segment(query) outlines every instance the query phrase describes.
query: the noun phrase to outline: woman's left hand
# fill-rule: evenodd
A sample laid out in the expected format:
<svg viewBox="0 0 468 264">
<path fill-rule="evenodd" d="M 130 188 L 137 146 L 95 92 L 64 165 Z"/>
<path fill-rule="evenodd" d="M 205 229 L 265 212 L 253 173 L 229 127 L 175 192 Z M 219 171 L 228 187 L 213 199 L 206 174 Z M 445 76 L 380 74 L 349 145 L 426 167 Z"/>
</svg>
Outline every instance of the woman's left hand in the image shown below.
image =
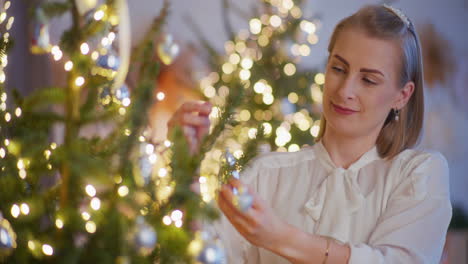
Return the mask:
<svg viewBox="0 0 468 264">
<path fill-rule="evenodd" d="M 234 179 L 231 179 L 228 184 L 222 186 L 218 199 L 218 203 L 219 207 L 228 219 L 241 235 L 253 245 L 275 252 L 279 247 L 278 243 L 281 242 L 285 235 L 285 228 L 287 224 L 274 214 L 273 209 L 255 193 L 249 187 L 249 192 L 253 197 L 253 203 L 251 208 L 244 212 L 237 209 L 233 203 L 234 197 L 232 190 L 233 187 L 239 188 L 240 187 L 245 188 L 245 185 L 238 180 Z"/>
</svg>

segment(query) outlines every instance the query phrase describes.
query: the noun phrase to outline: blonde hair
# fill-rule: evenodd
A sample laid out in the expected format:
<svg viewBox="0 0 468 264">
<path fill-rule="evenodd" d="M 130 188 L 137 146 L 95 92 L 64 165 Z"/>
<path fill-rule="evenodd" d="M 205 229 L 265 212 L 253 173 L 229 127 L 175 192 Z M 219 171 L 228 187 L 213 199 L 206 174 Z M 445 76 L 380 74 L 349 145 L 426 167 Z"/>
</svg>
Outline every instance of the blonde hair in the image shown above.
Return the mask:
<svg viewBox="0 0 468 264">
<path fill-rule="evenodd" d="M 335 28 L 330 40 L 328 48 L 329 54 L 331 55 L 336 41 L 340 32 L 348 28 L 357 28 L 364 31 L 371 37 L 375 37 L 380 39 L 396 41 L 400 44 L 402 51 L 402 60 L 399 85 L 402 89 L 406 83 L 412 81 L 415 85 L 413 94 L 409 100 L 406 106 L 401 109 L 399 116 L 399 120 L 395 122 L 395 113 L 393 109 L 390 111 L 380 132 L 376 142 L 378 153 L 383 158 L 392 158 L 404 150 L 412 147 L 418 143 L 423 124 L 424 107 L 423 84 L 423 69 L 420 43 L 414 27 L 412 23 L 401 18 L 401 14 L 397 14 L 390 8 L 384 6 L 374 5 L 370 5 L 362 8 L 356 13 L 340 21 Z M 319 141 L 325 133 L 326 119 L 322 116 L 319 134 L 316 140 Z"/>
</svg>

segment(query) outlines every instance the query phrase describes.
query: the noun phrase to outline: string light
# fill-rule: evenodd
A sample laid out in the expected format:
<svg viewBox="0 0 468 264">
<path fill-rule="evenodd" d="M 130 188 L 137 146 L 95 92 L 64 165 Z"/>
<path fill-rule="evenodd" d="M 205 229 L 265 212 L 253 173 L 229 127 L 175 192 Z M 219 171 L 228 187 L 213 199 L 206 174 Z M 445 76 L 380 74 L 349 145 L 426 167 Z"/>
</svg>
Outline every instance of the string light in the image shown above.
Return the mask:
<svg viewBox="0 0 468 264">
<path fill-rule="evenodd" d="M 57 45 L 54 45 L 51 50 L 51 52 L 53 56 L 55 61 L 57 61 L 61 59 L 63 55 L 63 53 Z"/>
<path fill-rule="evenodd" d="M 95 20 L 98 21 L 102 19 L 103 19 L 104 15 L 104 11 L 103 10 L 99 10 L 95 12 L 94 17 Z"/>
<path fill-rule="evenodd" d="M 295 65 L 291 63 L 287 63 L 284 67 L 284 72 L 287 76 L 291 76 L 295 74 L 296 73 L 296 69 Z"/>
<path fill-rule="evenodd" d="M 88 221 L 87 223 L 86 221 L 85 228 L 86 229 L 88 233 L 95 233 L 96 231 L 96 224 L 92 221 Z"/>
<path fill-rule="evenodd" d="M 165 225 L 170 225 L 172 222 L 171 217 L 170 217 L 166 215 L 167 216 L 164 216 L 162 220 Z"/>
<path fill-rule="evenodd" d="M 274 15 L 270 17 L 270 22 L 271 26 L 272 26 L 276 28 L 280 26 L 281 26 L 282 21 L 280 17 L 276 15 Z"/>
<path fill-rule="evenodd" d="M 158 92 L 156 96 L 157 100 L 160 101 L 164 100 L 165 96 L 164 92 Z"/>
<path fill-rule="evenodd" d="M 149 155 L 149 156 L 148 158 L 151 164 L 155 164 L 157 160 L 157 155 L 153 153 L 154 154 Z"/>
<path fill-rule="evenodd" d="M 9 122 L 11 119 L 11 114 L 7 112 L 4 117 L 6 122 Z"/>
<path fill-rule="evenodd" d="M 13 204 L 11 208 L 11 212 L 10 210 L 12 216 L 15 218 L 17 218 L 20 214 L 20 208 L 17 204 Z"/>
<path fill-rule="evenodd" d="M 58 229 L 62 229 L 64 225 L 63 219 L 62 221 L 60 218 L 57 218 L 55 222 L 55 224 Z"/>
<path fill-rule="evenodd" d="M 20 207 L 21 213 L 24 215 L 28 215 L 30 211 L 30 210 L 29 206 L 25 203 L 22 203 Z"/>
<path fill-rule="evenodd" d="M 127 186 L 123 185 L 122 187 L 121 185 L 118 189 L 118 192 L 119 196 L 124 197 L 127 195 L 128 195 L 129 191 L 129 188 Z"/>
<path fill-rule="evenodd" d="M 300 147 L 296 144 L 291 144 L 288 148 L 288 152 L 296 152 L 300 150 Z"/>
<path fill-rule="evenodd" d="M 90 214 L 87 212 L 85 211 L 81 213 L 82 218 L 86 221 L 88 221 L 90 218 Z"/>
<path fill-rule="evenodd" d="M 307 41 L 311 44 L 314 45 L 318 43 L 318 39 L 319 40 L 317 35 L 313 34 L 311 34 L 307 37 Z"/>
<path fill-rule="evenodd" d="M 229 62 L 234 65 L 237 65 L 240 61 L 240 56 L 236 53 L 234 53 L 230 55 L 229 58 Z"/>
<path fill-rule="evenodd" d="M 167 174 L 167 169 L 165 168 L 160 168 L 158 172 L 158 176 L 162 178 L 164 178 Z"/>
<path fill-rule="evenodd" d="M 264 93 L 263 96 L 263 103 L 267 105 L 271 105 L 274 101 L 274 98 L 272 94 L 270 93 Z"/>
<path fill-rule="evenodd" d="M 16 107 L 15 114 L 18 118 L 19 117 L 21 116 L 22 112 L 21 108 L 18 107 L 17 109 Z"/>
<path fill-rule="evenodd" d="M 245 69 L 241 70 L 239 73 L 239 77 L 240 79 L 245 81 L 249 79 L 251 76 L 251 72 L 249 70 Z"/>
<path fill-rule="evenodd" d="M 253 18 L 255 19 L 251 19 L 249 23 L 250 29 L 250 30 L 252 33 L 253 34 L 258 34 L 260 33 L 262 28 L 262 24 L 260 20 L 257 18 Z"/>
<path fill-rule="evenodd" d="M 34 241 L 30 240 L 28 242 L 28 248 L 33 251 L 33 249 L 34 251 L 36 247 L 36 243 Z"/>
<path fill-rule="evenodd" d="M 322 73 L 317 73 L 314 78 L 315 83 L 319 85 L 323 85 L 325 81 L 325 75 Z"/>
<path fill-rule="evenodd" d="M 75 85 L 79 87 L 83 85 L 85 81 L 85 80 L 82 76 L 78 76 L 75 80 Z"/>
<path fill-rule="evenodd" d="M 88 54 L 90 50 L 89 45 L 85 42 L 80 45 L 80 50 L 83 55 L 84 55 Z"/>
<path fill-rule="evenodd" d="M 64 67 L 65 71 L 69 72 L 70 71 L 73 69 L 73 62 L 71 61 L 67 61 L 64 65 Z"/>
<path fill-rule="evenodd" d="M 313 125 L 310 130 L 310 133 L 313 137 L 317 137 L 320 129 L 319 125 Z"/>
<path fill-rule="evenodd" d="M 90 185 L 90 184 L 86 186 L 85 189 L 85 190 L 88 195 L 88 196 L 93 197 L 96 195 L 96 190 L 93 185 Z"/>
<path fill-rule="evenodd" d="M 91 200 L 90 204 L 92 209 L 96 211 L 100 209 L 101 205 L 101 202 L 99 198 L 95 197 Z"/>
<path fill-rule="evenodd" d="M 145 149 L 145 153 L 148 155 L 152 154 L 154 152 L 154 148 L 155 149 L 153 144 L 146 144 Z"/>
<path fill-rule="evenodd" d="M 42 246 L 42 250 L 45 255 L 49 256 L 53 255 L 53 247 L 47 244 L 45 244 Z"/>
<path fill-rule="evenodd" d="M 247 57 L 242 59 L 241 64 L 242 68 L 247 70 L 252 68 L 253 64 L 253 60 L 251 58 Z"/>
<path fill-rule="evenodd" d="M 317 103 L 321 104 L 323 99 L 323 95 L 321 90 L 319 86 L 315 84 L 312 84 L 310 90 L 311 88 L 311 96 L 313 101 Z"/>
<path fill-rule="evenodd" d="M 49 160 L 49 159 L 51 155 L 51 151 L 47 149 L 47 150 L 44 151 L 44 155 L 47 160 Z"/>
</svg>

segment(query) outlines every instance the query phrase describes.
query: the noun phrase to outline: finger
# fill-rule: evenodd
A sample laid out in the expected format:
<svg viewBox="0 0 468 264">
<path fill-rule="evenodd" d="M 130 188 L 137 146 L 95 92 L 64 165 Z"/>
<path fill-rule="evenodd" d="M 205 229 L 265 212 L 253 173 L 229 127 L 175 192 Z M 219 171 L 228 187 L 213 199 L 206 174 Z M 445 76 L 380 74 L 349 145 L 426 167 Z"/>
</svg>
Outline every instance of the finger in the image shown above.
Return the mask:
<svg viewBox="0 0 468 264">
<path fill-rule="evenodd" d="M 195 112 L 199 113 L 203 115 L 208 115 L 211 111 L 212 105 L 208 102 L 194 101 L 190 101 L 183 104 L 180 109 L 184 112 Z"/>
<path fill-rule="evenodd" d="M 202 106 L 202 108 L 199 112 L 200 115 L 207 116 L 211 113 L 213 107 L 211 103 L 209 102 L 204 102 Z"/>
<path fill-rule="evenodd" d="M 221 210 L 229 220 L 234 226 L 239 227 L 243 229 L 247 229 L 250 224 L 250 222 L 248 218 L 243 214 L 232 204 L 232 200 L 230 198 L 223 194 L 222 190 L 218 198 L 218 205 Z M 226 188 L 228 187 L 223 187 Z"/>
<path fill-rule="evenodd" d="M 253 210 L 241 211 L 235 206 L 233 202 L 235 198 L 231 188 L 225 185 L 226 186 L 223 186 L 220 193 L 220 197 L 224 199 L 232 210 L 234 210 L 237 216 L 241 217 L 247 221 L 250 225 L 254 224 L 257 222 L 255 218 L 257 214 L 258 213 Z"/>
<path fill-rule="evenodd" d="M 181 120 L 180 120 L 182 125 L 188 125 L 196 127 L 206 127 L 210 125 L 210 121 L 208 117 L 206 116 L 199 116 L 192 113 L 185 113 L 181 115 Z"/>
</svg>

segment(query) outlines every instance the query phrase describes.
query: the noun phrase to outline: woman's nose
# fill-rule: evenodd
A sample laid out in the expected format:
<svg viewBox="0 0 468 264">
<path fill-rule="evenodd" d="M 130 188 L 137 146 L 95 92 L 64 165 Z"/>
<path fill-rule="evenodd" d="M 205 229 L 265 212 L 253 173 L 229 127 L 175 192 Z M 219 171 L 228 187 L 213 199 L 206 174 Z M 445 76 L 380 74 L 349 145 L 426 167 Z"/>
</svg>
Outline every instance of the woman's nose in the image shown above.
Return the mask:
<svg viewBox="0 0 468 264">
<path fill-rule="evenodd" d="M 356 89 L 357 87 L 355 82 L 351 76 L 346 77 L 340 85 L 340 86 L 338 90 L 338 94 L 342 97 L 342 99 L 350 100 L 355 98 L 356 96 Z"/>
</svg>

